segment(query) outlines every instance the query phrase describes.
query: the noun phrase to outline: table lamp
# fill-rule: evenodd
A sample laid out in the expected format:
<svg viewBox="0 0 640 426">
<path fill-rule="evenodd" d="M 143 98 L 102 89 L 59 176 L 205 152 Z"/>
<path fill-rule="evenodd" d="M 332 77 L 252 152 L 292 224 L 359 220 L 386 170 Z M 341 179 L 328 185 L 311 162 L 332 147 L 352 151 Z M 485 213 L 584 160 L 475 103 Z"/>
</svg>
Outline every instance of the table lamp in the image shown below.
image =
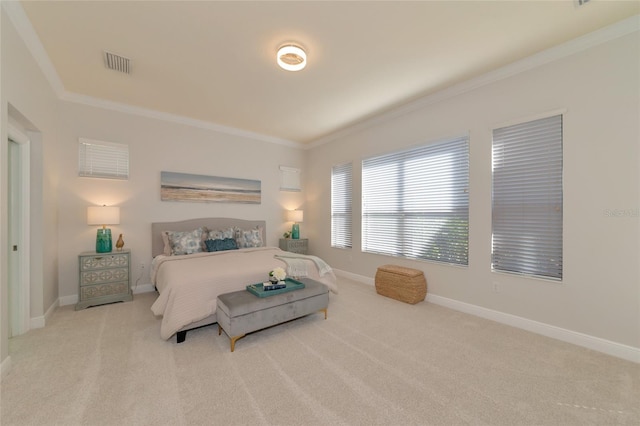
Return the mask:
<svg viewBox="0 0 640 426">
<path fill-rule="evenodd" d="M 294 222 L 291 233 L 291 239 L 299 239 L 300 237 L 299 223 L 303 222 L 303 210 L 292 210 L 287 212 L 287 217 L 288 221 Z"/>
<path fill-rule="evenodd" d="M 87 212 L 87 221 L 88 225 L 102 225 L 102 228 L 97 229 L 96 248 L 96 253 L 107 253 L 112 251 L 112 244 L 111 229 L 106 228 L 106 225 L 116 225 L 120 223 L 120 212 L 119 207 L 97 206 L 89 206 Z"/>
</svg>

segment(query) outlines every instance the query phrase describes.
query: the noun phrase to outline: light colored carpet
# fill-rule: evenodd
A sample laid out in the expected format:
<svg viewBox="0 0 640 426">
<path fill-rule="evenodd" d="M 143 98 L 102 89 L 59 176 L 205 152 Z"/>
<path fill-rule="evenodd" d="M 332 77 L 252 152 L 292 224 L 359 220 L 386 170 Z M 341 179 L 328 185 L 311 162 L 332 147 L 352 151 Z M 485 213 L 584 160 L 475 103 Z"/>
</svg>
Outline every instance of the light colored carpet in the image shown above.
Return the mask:
<svg viewBox="0 0 640 426">
<path fill-rule="evenodd" d="M 217 336 L 217 325 L 189 333 L 184 344 L 159 339 L 159 320 L 149 311 L 156 293 L 136 295 L 134 301 L 92 308 L 77 312 L 70 306 L 57 309 L 47 327 L 10 340 L 12 369 L 1 384 L 1 425 L 320 425 L 640 425 L 640 367 L 636 364 L 424 302 L 410 305 L 377 295 L 373 287 L 340 278 L 340 294 L 331 296 L 327 321 L 321 313 L 248 335 L 237 342 L 235 353 L 230 353 L 227 335 Z"/>
</svg>

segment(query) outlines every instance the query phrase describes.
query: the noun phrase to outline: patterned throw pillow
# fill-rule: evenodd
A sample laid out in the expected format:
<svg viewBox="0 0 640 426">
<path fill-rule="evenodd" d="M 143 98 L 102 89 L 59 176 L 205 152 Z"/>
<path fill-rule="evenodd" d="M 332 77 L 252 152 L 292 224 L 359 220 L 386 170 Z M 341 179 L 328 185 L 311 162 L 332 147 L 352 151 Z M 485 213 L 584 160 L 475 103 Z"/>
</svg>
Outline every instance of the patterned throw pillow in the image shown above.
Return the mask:
<svg viewBox="0 0 640 426">
<path fill-rule="evenodd" d="M 207 251 L 211 252 L 220 251 L 230 250 L 234 250 L 238 249 L 236 241 L 234 238 L 225 238 L 223 239 L 209 239 L 205 241 L 206 247 L 207 247 Z"/>
<path fill-rule="evenodd" d="M 208 238 L 206 239 L 214 240 L 234 238 L 235 236 L 235 231 L 233 227 L 229 227 L 229 228 L 217 230 L 208 230 Z"/>
<path fill-rule="evenodd" d="M 199 228 L 192 231 L 185 232 L 167 231 L 167 235 L 171 246 L 171 255 L 181 255 L 197 253 L 203 251 L 202 242 L 203 228 Z"/>
<path fill-rule="evenodd" d="M 262 238 L 262 230 L 260 227 L 256 227 L 256 228 L 248 230 L 243 230 L 236 227 L 236 233 L 235 237 L 238 247 L 239 248 L 262 247 L 264 244 Z"/>
</svg>

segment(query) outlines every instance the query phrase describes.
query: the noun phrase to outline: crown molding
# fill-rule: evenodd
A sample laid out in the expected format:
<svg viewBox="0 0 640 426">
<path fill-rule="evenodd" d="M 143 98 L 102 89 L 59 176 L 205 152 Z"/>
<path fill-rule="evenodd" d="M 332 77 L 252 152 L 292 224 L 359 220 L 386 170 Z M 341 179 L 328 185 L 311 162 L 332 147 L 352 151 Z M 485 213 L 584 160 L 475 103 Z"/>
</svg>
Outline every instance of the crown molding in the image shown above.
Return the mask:
<svg viewBox="0 0 640 426">
<path fill-rule="evenodd" d="M 110 110 L 189 126 L 218 132 L 234 136 L 301 149 L 305 146 L 298 142 L 256 133 L 214 123 L 182 116 L 97 98 L 67 91 L 63 84 L 32 25 L 19 1 L 1 1 L 2 6 L 31 54 L 55 93 L 60 100 Z"/>
<path fill-rule="evenodd" d="M 640 15 L 636 15 L 564 43 L 553 47 L 523 59 L 450 87 L 381 113 L 315 140 L 304 147 L 308 149 L 317 147 L 385 122 L 413 112 L 420 109 L 471 91 L 476 89 L 570 56 L 599 45 L 640 30 Z"/>
<path fill-rule="evenodd" d="M 26 14 L 19 1 L 0 1 L 1 5 L 7 14 L 27 48 L 40 68 L 56 95 L 60 97 L 64 94 L 65 90 L 61 81 L 36 32 Z"/>
<path fill-rule="evenodd" d="M 70 92 L 65 89 L 62 82 L 19 1 L 10 1 L 2 0 L 1 4 L 59 99 L 66 101 L 120 112 L 214 131 L 235 136 L 301 149 L 309 150 L 423 108 L 555 61 L 640 30 L 640 15 L 633 16 L 560 45 L 556 46 L 477 77 L 458 84 L 373 116 L 305 144 L 298 142 L 247 131 L 206 121 L 129 105 Z"/>
<path fill-rule="evenodd" d="M 130 105 L 98 98 L 64 91 L 66 92 L 60 96 L 60 100 L 88 106 L 154 119 L 218 132 L 230 135 L 235 136 L 301 149 L 304 146 L 298 142 L 287 140 L 221 125 L 211 122 L 191 118 L 173 114 Z"/>
</svg>

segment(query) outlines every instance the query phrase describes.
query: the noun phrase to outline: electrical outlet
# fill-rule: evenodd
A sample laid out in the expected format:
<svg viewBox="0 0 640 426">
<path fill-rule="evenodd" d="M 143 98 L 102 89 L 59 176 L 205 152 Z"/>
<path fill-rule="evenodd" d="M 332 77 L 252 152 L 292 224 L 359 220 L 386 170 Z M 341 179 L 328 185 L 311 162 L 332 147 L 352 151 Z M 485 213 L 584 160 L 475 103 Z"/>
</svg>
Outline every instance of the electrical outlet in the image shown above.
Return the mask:
<svg viewBox="0 0 640 426">
<path fill-rule="evenodd" d="M 493 292 L 496 293 L 500 292 L 500 283 L 496 281 L 495 280 L 492 284 Z"/>
<path fill-rule="evenodd" d="M 141 269 L 145 269 L 145 264 L 144 262 L 140 262 L 140 267 Z"/>
</svg>

